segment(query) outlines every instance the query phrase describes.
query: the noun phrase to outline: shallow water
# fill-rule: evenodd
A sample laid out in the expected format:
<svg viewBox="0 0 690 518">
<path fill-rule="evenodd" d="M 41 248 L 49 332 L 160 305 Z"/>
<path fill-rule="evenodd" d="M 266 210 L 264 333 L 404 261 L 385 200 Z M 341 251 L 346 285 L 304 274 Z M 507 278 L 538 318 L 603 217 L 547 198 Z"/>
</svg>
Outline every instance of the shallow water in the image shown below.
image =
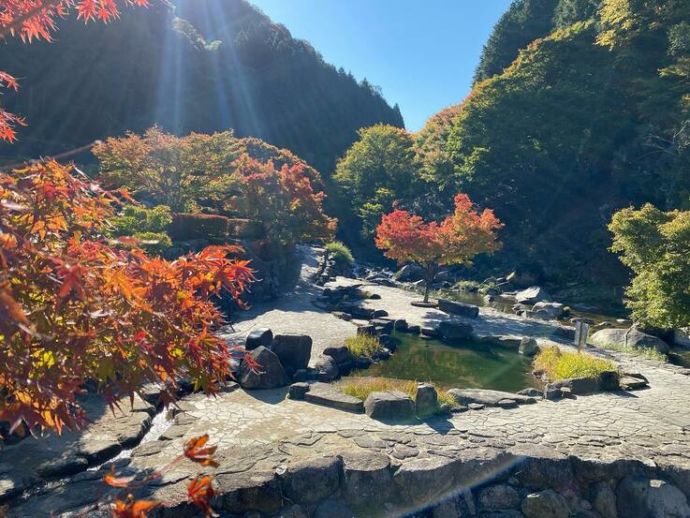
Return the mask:
<svg viewBox="0 0 690 518">
<path fill-rule="evenodd" d="M 531 360 L 521 355 L 515 350 L 471 342 L 464 342 L 449 346 L 437 340 L 430 340 L 407 334 L 397 333 L 393 336 L 398 340 L 398 349 L 391 358 L 373 365 L 369 369 L 353 372 L 354 376 L 377 376 L 400 379 L 432 382 L 441 388 L 483 388 L 508 391 L 516 391 L 529 387 L 537 386 L 537 381 L 531 373 Z"/>
</svg>

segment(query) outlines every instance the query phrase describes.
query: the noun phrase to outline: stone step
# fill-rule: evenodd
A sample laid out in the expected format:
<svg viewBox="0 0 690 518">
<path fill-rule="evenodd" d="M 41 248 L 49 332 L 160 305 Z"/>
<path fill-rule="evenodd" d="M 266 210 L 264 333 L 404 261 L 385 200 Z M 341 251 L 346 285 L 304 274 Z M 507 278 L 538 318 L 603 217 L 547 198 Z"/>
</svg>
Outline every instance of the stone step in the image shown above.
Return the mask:
<svg viewBox="0 0 690 518">
<path fill-rule="evenodd" d="M 362 401 L 354 397 L 343 393 L 333 386 L 326 383 L 315 383 L 309 386 L 309 391 L 304 394 L 304 401 L 353 413 L 364 413 L 364 406 Z"/>
</svg>

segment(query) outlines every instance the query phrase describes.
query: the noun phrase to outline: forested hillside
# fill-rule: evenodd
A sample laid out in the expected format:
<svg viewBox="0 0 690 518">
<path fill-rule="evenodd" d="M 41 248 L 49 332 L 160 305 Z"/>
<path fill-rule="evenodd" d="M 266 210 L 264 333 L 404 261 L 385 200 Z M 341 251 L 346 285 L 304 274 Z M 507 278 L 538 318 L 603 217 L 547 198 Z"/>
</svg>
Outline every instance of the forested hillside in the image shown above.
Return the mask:
<svg viewBox="0 0 690 518">
<path fill-rule="evenodd" d="M 126 9 L 117 22 L 106 26 L 86 25 L 74 17 L 63 20 L 53 43 L 43 41 L 25 45 L 17 39 L 7 39 L 0 47 L 0 61 L 6 71 L 20 79 L 20 92 L 7 91 L 1 102 L 10 111 L 25 116 L 30 126 L 21 129 L 16 145 L 0 144 L 0 155 L 11 158 L 51 154 L 129 130 L 140 132 L 156 123 L 168 131 L 183 134 L 195 131 L 207 133 L 232 128 L 237 136 L 254 136 L 291 150 L 324 172 L 332 170 L 336 159 L 352 143 L 359 128 L 381 122 L 402 127 L 403 120 L 397 107 L 391 108 L 373 86 L 327 64 L 307 42 L 293 39 L 286 27 L 274 23 L 244 0 L 180 0 L 172 10 L 157 2 L 144 12 Z"/>
<path fill-rule="evenodd" d="M 433 181 L 428 186 L 440 192 L 464 191 L 479 203 L 492 207 L 505 224 L 502 260 L 519 264 L 536 263 L 553 279 L 621 283 L 624 272 L 607 249 L 612 241 L 605 227 L 616 209 L 649 201 L 663 210 L 688 207 L 690 196 L 690 3 L 685 0 L 646 1 L 638 0 L 517 0 L 497 25 L 487 45 L 476 75 L 478 82 L 454 117 L 433 118 L 421 134 L 426 156 L 439 157 L 438 164 L 427 160 L 424 175 Z M 447 205 L 453 200 L 447 196 L 441 196 Z"/>
</svg>

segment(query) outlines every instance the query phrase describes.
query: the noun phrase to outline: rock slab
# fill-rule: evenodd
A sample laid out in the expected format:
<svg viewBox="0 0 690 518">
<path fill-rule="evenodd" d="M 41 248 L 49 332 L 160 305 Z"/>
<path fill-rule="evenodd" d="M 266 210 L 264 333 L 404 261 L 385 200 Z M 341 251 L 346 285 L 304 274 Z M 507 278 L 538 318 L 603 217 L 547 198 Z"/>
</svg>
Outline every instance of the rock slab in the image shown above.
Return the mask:
<svg viewBox="0 0 690 518">
<path fill-rule="evenodd" d="M 373 419 L 384 421 L 408 421 L 414 418 L 415 414 L 415 404 L 409 396 L 403 393 L 396 391 L 388 392 L 372 392 L 367 398 L 364 404 L 366 414 Z"/>
</svg>

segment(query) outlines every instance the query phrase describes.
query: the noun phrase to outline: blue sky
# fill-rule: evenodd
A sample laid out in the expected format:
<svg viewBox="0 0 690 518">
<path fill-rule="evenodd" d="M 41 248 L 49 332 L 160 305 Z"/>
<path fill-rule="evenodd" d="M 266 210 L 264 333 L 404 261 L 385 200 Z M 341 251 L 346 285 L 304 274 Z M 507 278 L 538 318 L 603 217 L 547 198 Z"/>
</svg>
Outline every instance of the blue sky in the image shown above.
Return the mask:
<svg viewBox="0 0 690 518">
<path fill-rule="evenodd" d="M 508 0 L 250 0 L 275 22 L 284 24 L 295 37 L 309 41 L 327 62 L 350 71 L 359 80 L 365 77 L 373 84 L 381 87 L 383 94 L 390 104 L 399 104 L 408 129 L 415 131 L 421 128 L 428 117 L 445 107 L 460 101 L 469 93 L 472 77 L 482 49 L 494 25 L 510 4 Z"/>
</svg>

